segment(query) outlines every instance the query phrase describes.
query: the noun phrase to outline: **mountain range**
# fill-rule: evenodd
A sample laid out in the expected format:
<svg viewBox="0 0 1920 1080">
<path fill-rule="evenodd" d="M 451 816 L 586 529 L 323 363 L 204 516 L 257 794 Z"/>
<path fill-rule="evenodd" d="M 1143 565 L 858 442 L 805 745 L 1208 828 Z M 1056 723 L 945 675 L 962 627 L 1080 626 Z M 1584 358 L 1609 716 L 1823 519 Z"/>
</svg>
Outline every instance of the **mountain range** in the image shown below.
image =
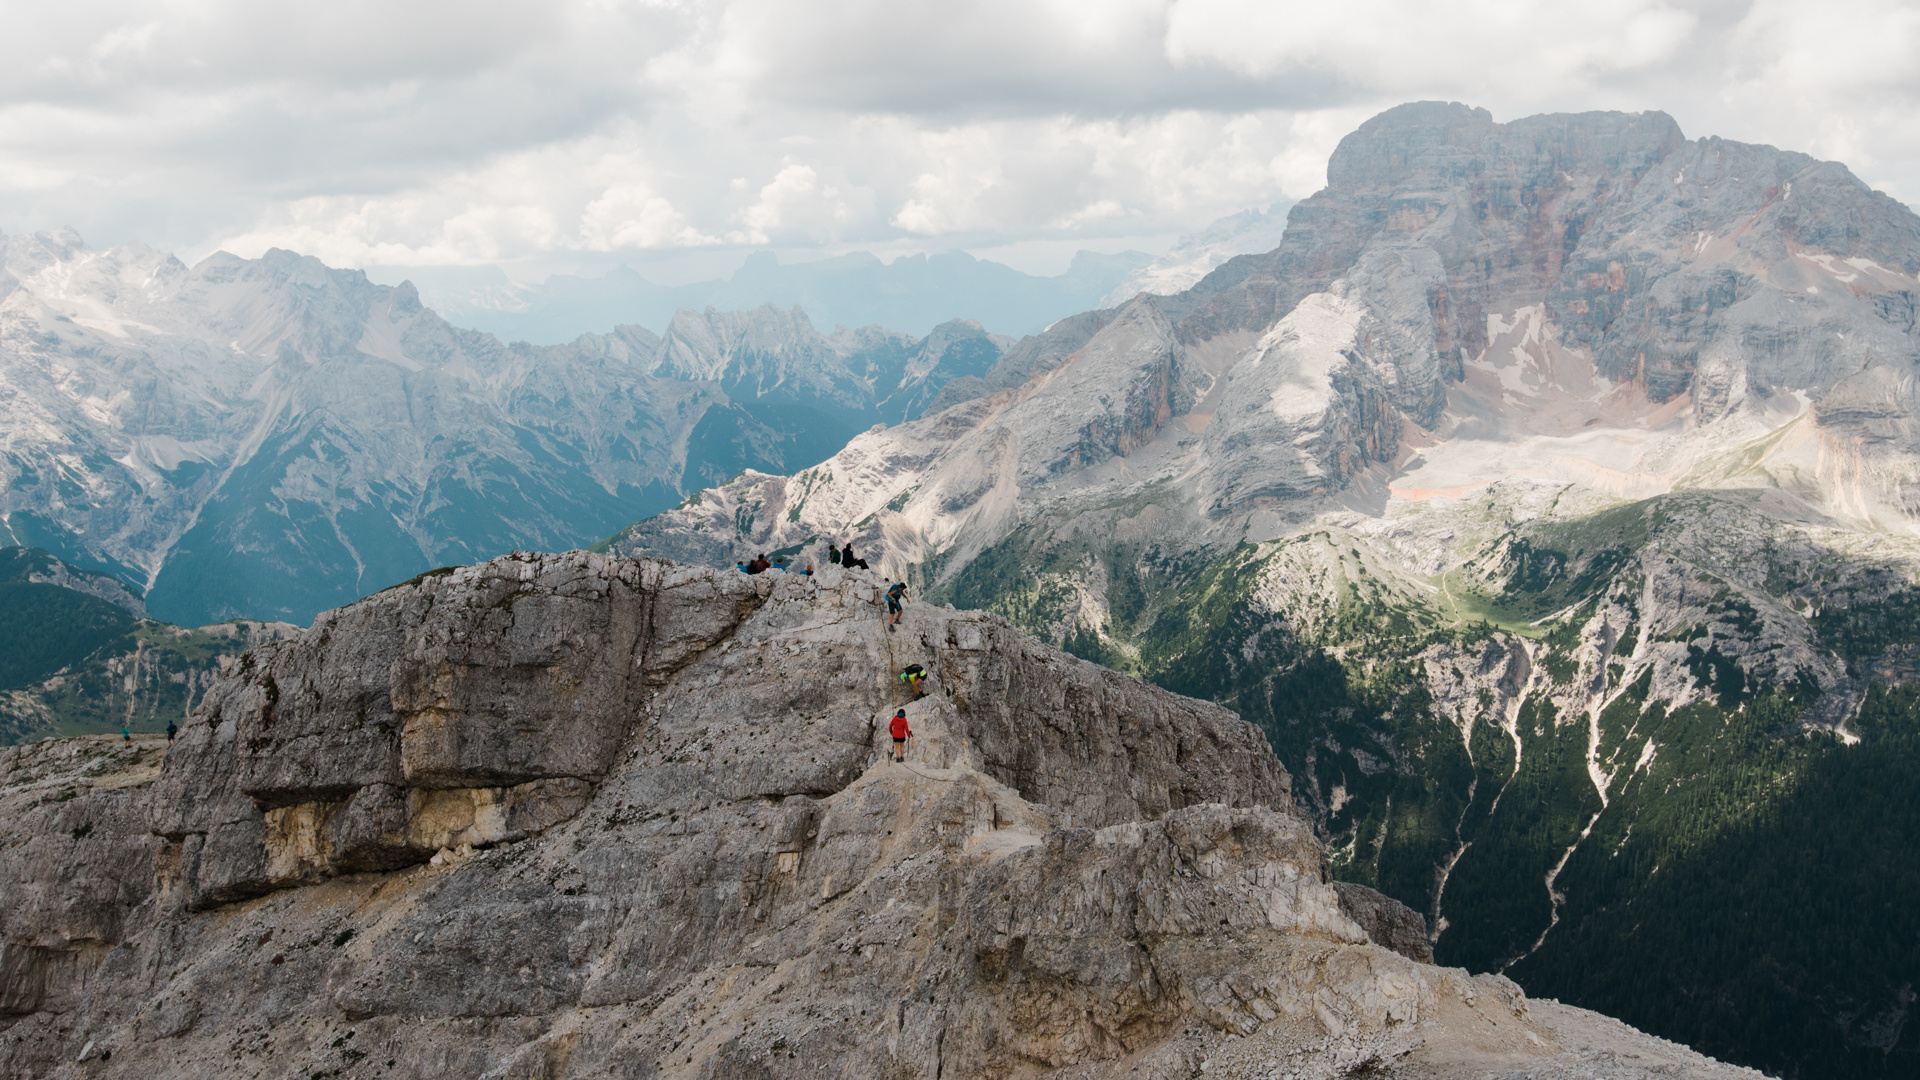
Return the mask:
<svg viewBox="0 0 1920 1080">
<path fill-rule="evenodd" d="M 855 539 L 863 557 L 933 601 L 991 610 L 1072 652 L 1230 706 L 1263 726 L 1332 849 L 1335 871 L 1424 911 L 1439 960 L 1509 974 L 1530 990 L 1595 1007 L 1717 1055 L 1793 1076 L 1863 1076 L 1912 1071 L 1920 1036 L 1906 1021 L 1920 949 L 1920 919 L 1902 899 L 1920 884 L 1908 852 L 1920 831 L 1909 789 L 1920 733 L 1911 687 L 1920 655 L 1916 361 L 1920 361 L 1920 218 L 1831 161 L 1709 137 L 1690 141 L 1664 113 L 1548 115 L 1501 123 L 1464 104 L 1418 103 L 1376 116 L 1339 144 L 1322 191 L 1292 207 L 1278 248 L 1228 260 L 1187 290 L 1056 323 L 1035 346 L 943 391 L 940 412 L 860 436 L 824 462 L 788 476 L 751 473 L 617 535 L 611 549 L 699 561 Z"/>
<path fill-rule="evenodd" d="M 81 570 L 35 548 L 0 548 L 0 746 L 51 737 L 117 731 L 158 732 L 184 723 L 214 683 L 256 645 L 299 636 L 300 626 L 241 619 L 189 629 L 151 619 L 139 593 L 115 576 Z"/>
<path fill-rule="evenodd" d="M 456 328 L 422 305 L 412 285 L 388 287 L 283 250 L 250 261 L 219 253 L 192 267 L 138 244 L 94 252 L 69 231 L 0 238 L 0 538 L 121 577 L 139 589 L 155 618 L 190 626 L 243 617 L 307 623 L 315 614 L 436 566 L 518 549 L 579 547 L 746 468 L 790 470 L 830 455 L 866 427 L 913 417 L 951 378 L 984 374 L 1010 342 L 968 321 L 948 321 L 921 338 L 873 326 L 821 335 L 800 308 L 676 313 L 662 335 L 631 325 L 554 346 L 505 345 L 486 333 Z"/>
<path fill-rule="evenodd" d="M 1102 297 L 1118 289 L 1141 291 L 1126 284 L 1156 261 L 1139 252 L 1107 254 L 1078 251 L 1064 273 L 1050 277 L 1030 274 L 959 251 L 901 256 L 887 263 L 867 251 L 784 265 L 774 252 L 755 252 L 729 278 L 663 286 L 625 265 L 596 278 L 557 273 L 536 284 L 513 283 L 500 268 L 383 267 L 375 276 L 396 284 L 402 275 L 419 288 L 424 302 L 453 323 L 490 332 L 504 340 L 557 345 L 620 323 L 664 327 L 680 309 L 752 310 L 767 304 L 802 307 L 822 325 L 882 325 L 922 337 L 949 320 L 968 318 L 996 332 L 1017 335 L 1036 333 L 1057 319 L 1104 303 Z M 1176 247 L 1171 266 L 1160 271 L 1162 276 L 1207 255 Z M 1268 249 L 1258 236 L 1247 236 L 1252 245 L 1234 248 L 1232 253 Z M 1207 250 L 1233 246 L 1231 228 Z"/>
</svg>

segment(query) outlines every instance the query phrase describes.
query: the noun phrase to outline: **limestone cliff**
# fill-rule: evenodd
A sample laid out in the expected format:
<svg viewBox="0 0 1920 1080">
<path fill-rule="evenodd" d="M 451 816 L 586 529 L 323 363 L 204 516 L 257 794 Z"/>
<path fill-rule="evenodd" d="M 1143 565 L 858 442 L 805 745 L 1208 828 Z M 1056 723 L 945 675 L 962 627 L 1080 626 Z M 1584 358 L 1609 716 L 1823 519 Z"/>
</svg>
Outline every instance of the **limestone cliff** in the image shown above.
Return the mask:
<svg viewBox="0 0 1920 1080">
<path fill-rule="evenodd" d="M 860 572 L 749 576 L 575 552 L 511 557 L 422 578 L 323 616 L 299 639 L 258 647 L 208 695 L 176 745 L 52 739 L 0 755 L 0 1074 L 28 1076 L 968 1077 L 1329 1076 L 1375 1066 L 1432 1077 L 1580 1067 L 1588 1075 L 1730 1076 L 1738 1072 L 1591 1014 L 1526 999 L 1510 981 L 1425 965 L 1369 940 L 1420 951 L 1419 917 L 1369 890 L 1329 883 L 1322 848 L 1291 803 L 1288 777 L 1256 729 L 1220 707 L 1171 694 L 1035 643 L 993 616 L 913 605 L 896 632 L 882 623 L 879 579 Z M 917 736 L 903 765 L 883 757 L 884 722 L 903 705 Z M 917 661 L 933 674 L 914 702 L 892 672 Z"/>
</svg>

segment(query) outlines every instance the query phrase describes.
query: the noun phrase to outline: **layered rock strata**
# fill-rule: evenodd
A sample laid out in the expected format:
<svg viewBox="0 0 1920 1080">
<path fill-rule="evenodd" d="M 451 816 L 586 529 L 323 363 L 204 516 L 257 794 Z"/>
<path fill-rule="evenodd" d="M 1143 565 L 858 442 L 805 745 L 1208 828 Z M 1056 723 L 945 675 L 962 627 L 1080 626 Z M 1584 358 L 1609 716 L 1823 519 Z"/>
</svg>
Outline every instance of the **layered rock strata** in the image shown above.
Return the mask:
<svg viewBox="0 0 1920 1080">
<path fill-rule="evenodd" d="M 417 580 L 323 617 L 301 638 L 258 648 L 200 707 L 177 745 L 53 739 L 1 755 L 0 1072 L 8 1075 L 686 1077 L 1328 1076 L 1376 1065 L 1436 1077 L 1576 1067 L 1594 1075 L 1732 1075 L 1735 1071 L 1580 1011 L 1529 1001 L 1507 980 L 1429 966 L 1384 946 L 1419 951 L 1418 917 L 1379 895 L 1328 882 L 1323 853 L 1260 733 L 1222 708 L 1174 695 L 1038 645 L 991 616 L 913 605 L 895 632 L 880 619 L 880 580 L 862 572 L 759 577 L 579 553 L 506 558 Z M 904 765 L 883 754 L 884 723 L 903 706 L 917 734 Z M 913 701 L 892 673 L 914 661 L 931 671 L 926 697 Z"/>
</svg>

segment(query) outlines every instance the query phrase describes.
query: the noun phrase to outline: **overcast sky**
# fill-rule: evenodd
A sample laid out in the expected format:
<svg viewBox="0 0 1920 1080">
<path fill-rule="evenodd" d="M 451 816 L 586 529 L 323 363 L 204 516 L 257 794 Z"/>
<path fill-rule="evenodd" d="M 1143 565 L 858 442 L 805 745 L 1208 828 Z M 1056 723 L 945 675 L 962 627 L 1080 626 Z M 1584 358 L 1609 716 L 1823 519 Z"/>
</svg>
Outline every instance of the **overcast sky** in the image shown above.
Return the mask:
<svg viewBox="0 0 1920 1080">
<path fill-rule="evenodd" d="M 248 256 L 282 245 L 343 265 L 503 265 L 524 278 L 552 268 L 715 266 L 760 245 L 794 256 L 863 249 L 887 254 L 960 248 L 1055 273 L 1073 248 L 1154 247 L 1226 213 L 1312 194 L 1335 142 L 1369 115 L 1401 101 L 1439 97 L 1485 106 L 1501 121 L 1546 110 L 1665 109 L 1688 132 L 1775 144 L 1846 162 L 1868 182 L 1911 204 L 1920 198 L 1920 1 L 1847 0 L 1669 3 L 1658 0 L 1318 0 L 1308 3 L 1243 0 L 825 0 L 463 0 L 459 2 L 183 0 L 61 4 L 0 0 L 0 231 L 72 225 L 98 247 L 138 239 L 193 260 L 221 247 Z"/>
</svg>

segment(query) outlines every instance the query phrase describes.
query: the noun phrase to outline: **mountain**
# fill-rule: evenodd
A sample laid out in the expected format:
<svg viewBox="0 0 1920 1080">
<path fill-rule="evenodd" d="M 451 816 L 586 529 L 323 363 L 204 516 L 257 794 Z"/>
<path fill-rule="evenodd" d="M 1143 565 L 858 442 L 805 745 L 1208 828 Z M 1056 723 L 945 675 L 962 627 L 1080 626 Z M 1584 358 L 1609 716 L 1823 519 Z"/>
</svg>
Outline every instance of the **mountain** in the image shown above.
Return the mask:
<svg viewBox="0 0 1920 1080">
<path fill-rule="evenodd" d="M 625 266 L 597 278 L 555 274 L 539 284 L 514 284 L 499 269 L 386 268 L 374 274 L 397 281 L 404 274 L 419 286 L 424 301 L 455 323 L 489 331 L 504 340 L 556 344 L 570 342 L 582 333 L 622 323 L 662 327 L 681 309 L 752 310 L 766 305 L 801 306 L 824 325 L 883 325 L 924 337 L 940 324 L 964 317 L 1009 335 L 1033 334 L 1060 318 L 1102 303 L 1101 298 L 1152 261 L 1146 254 L 1078 252 L 1063 275 L 1038 277 L 958 251 L 901 256 L 888 263 L 865 251 L 803 263 L 782 264 L 773 252 L 755 252 L 730 278 L 670 286 L 656 284 Z"/>
<path fill-rule="evenodd" d="M 1215 221 L 1199 232 L 1179 237 L 1166 254 L 1128 274 L 1100 303 L 1099 307 L 1118 308 L 1141 292 L 1167 296 L 1187 290 L 1224 262 L 1238 255 L 1264 253 L 1280 245 L 1287 221 L 1287 204 L 1276 204 L 1264 210 L 1250 209 Z"/>
<path fill-rule="evenodd" d="M 992 616 L 914 605 L 896 630 L 881 621 L 878 576 L 830 568 L 809 580 L 576 553 L 514 556 L 409 582 L 325 616 L 298 639 L 257 648 L 210 692 L 175 746 L 61 739 L 0 751 L 0 957 L 6 1075 L 762 1078 L 820 1077 L 1335 1077 L 1392 1072 L 1454 1080 L 1556 1076 L 1738 1080 L 1752 1076 L 1582 1010 L 1528 998 L 1508 979 L 1423 963 L 1418 916 L 1372 890 L 1329 881 L 1323 850 L 1258 730 L 1215 705 L 1181 697 L 1051 649 Z M 926 697 L 912 701 L 890 672 L 910 660 L 930 670 Z M 898 707 L 916 736 L 897 764 L 882 726 Z"/>
<path fill-rule="evenodd" d="M 1920 923 L 1902 898 L 1920 886 L 1909 776 L 1920 764 L 1915 503 L 1920 218 L 1830 161 L 1713 138 L 1690 140 L 1663 113 L 1551 115 L 1500 123 L 1464 104 L 1418 103 L 1384 112 L 1341 141 L 1325 189 L 1294 206 L 1277 249 L 1229 260 L 1186 291 L 1055 324 L 1051 346 L 1011 351 L 977 383 L 957 380 L 919 421 L 859 436 L 842 452 L 792 477 L 752 473 L 616 535 L 612 550 L 713 560 L 852 537 L 872 564 L 937 601 L 990 609 L 1071 652 L 1229 706 L 1261 726 L 1295 779 L 1294 798 L 1329 839 L 1334 870 L 1425 912 L 1439 961 L 1508 973 L 1531 991 L 1598 1008 L 1708 1052 L 1787 1075 L 1850 1078 L 1912 1071 L 1920 1029 L 1906 1024 Z"/>
<path fill-rule="evenodd" d="M 76 661 L 82 660 L 111 638 L 127 630 L 145 611 L 140 599 L 115 578 L 73 569 L 42 551 L 18 548 L 0 548 L 0 688 L 10 688 L 36 681 Z"/>
<path fill-rule="evenodd" d="M 162 732 L 169 723 L 182 724 L 208 688 L 249 648 L 298 633 L 291 624 L 236 621 L 189 630 L 148 619 L 142 598 L 119 579 L 75 568 L 38 549 L 0 548 L 0 746 L 53 736 L 116 731 L 123 725 L 135 731 Z"/>
<path fill-rule="evenodd" d="M 746 468 L 791 470 L 831 453 L 871 425 L 909 418 L 952 377 L 978 373 L 1005 345 L 973 323 L 950 321 L 923 339 L 871 327 L 821 336 L 801 310 L 678 312 L 662 336 L 632 325 L 551 347 L 506 346 L 485 333 L 456 328 L 422 305 L 412 285 L 386 287 L 283 250 L 250 261 L 219 253 L 192 267 L 137 244 L 96 253 L 70 232 L 0 238 L 0 538 L 137 585 L 156 618 L 188 626 L 241 618 L 307 622 L 314 614 L 436 566 L 523 548 L 575 548 Z"/>
</svg>

